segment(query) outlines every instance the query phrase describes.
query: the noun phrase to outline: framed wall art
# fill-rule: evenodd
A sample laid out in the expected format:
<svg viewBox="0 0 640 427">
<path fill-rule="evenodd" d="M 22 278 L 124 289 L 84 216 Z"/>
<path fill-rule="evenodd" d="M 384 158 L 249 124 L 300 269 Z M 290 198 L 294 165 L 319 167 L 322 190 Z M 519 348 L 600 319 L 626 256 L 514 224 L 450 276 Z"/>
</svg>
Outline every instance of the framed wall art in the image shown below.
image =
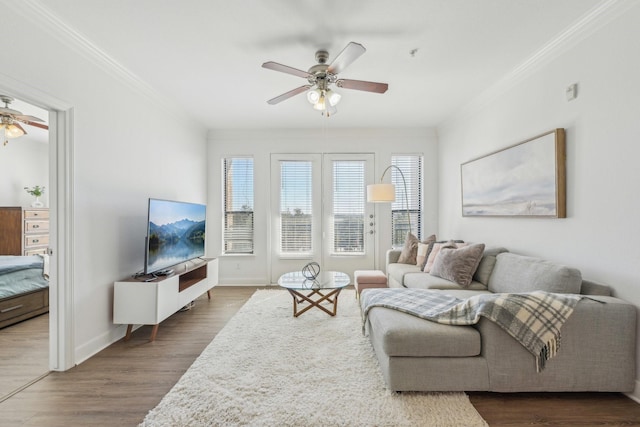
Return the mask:
<svg viewBox="0 0 640 427">
<path fill-rule="evenodd" d="M 510 216 L 566 218 L 565 147 L 565 130 L 559 128 L 479 158 L 461 164 L 462 201 L 462 216 Z"/>
</svg>

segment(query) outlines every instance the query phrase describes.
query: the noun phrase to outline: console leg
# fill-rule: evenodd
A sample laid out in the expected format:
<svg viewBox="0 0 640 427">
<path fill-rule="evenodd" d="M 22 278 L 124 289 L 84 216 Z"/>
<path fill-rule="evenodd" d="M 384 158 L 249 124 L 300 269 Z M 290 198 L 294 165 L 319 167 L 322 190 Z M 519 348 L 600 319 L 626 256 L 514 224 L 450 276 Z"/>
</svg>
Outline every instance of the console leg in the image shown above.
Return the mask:
<svg viewBox="0 0 640 427">
<path fill-rule="evenodd" d="M 125 341 L 128 341 L 130 339 L 132 331 L 132 324 L 128 324 L 125 337 Z"/>
<path fill-rule="evenodd" d="M 157 325 L 154 325 L 152 331 L 150 339 L 150 341 L 154 341 L 156 337 L 159 326 L 159 324 L 155 324 Z"/>
</svg>

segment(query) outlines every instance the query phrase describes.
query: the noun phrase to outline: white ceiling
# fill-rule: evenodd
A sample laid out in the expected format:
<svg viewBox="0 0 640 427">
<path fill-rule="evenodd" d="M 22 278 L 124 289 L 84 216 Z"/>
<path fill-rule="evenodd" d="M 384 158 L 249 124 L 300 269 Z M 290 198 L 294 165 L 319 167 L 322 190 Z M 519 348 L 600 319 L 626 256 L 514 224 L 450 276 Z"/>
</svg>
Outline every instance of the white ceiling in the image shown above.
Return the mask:
<svg viewBox="0 0 640 427">
<path fill-rule="evenodd" d="M 41 0 L 40 4 L 72 29 L 208 128 L 312 128 L 327 125 L 337 127 L 435 127 L 526 61 L 596 7 L 607 2 L 600 0 L 404 0 L 400 1 L 360 0 L 237 0 L 233 1 L 203 0 L 170 1 L 166 0 Z M 344 89 L 339 90 L 343 96 L 336 115 L 326 120 L 310 107 L 303 93 L 272 107 L 267 100 L 306 83 L 302 78 L 261 68 L 262 62 L 273 61 L 304 70 L 315 64 L 315 50 L 329 50 L 330 62 L 350 40 L 361 43 L 368 51 L 339 75 L 344 78 L 389 83 L 389 91 L 383 95 Z"/>
</svg>

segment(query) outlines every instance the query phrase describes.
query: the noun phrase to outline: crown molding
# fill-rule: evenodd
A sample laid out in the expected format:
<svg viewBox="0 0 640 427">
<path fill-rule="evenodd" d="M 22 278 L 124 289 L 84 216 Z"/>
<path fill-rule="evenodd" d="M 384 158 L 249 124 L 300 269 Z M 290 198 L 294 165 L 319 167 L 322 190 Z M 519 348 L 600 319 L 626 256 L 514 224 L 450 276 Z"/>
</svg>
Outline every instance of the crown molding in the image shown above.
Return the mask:
<svg viewBox="0 0 640 427">
<path fill-rule="evenodd" d="M 604 0 L 585 14 L 574 23 L 540 48 L 524 61 L 509 72 L 475 98 L 437 125 L 437 128 L 446 128 L 477 113 L 497 98 L 519 83 L 532 75 L 542 67 L 594 33 L 601 28 L 633 7 L 639 4 L 634 0 Z"/>
<path fill-rule="evenodd" d="M 78 31 L 67 24 L 38 0 L 23 0 L 19 2 L 11 2 L 11 9 L 53 36 L 59 41 L 73 50 L 89 61 L 93 63 L 131 89 L 146 97 L 171 114 L 175 114 L 193 122 L 193 118 L 186 114 L 184 110 L 178 110 L 175 104 L 163 95 L 100 48 Z"/>
</svg>

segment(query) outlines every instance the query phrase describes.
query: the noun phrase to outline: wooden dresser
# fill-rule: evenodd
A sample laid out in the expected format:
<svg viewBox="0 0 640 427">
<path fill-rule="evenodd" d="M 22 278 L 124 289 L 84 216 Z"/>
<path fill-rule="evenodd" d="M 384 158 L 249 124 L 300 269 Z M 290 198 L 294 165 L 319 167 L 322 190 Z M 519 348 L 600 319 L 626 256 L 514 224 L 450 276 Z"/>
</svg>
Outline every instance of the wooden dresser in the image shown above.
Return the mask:
<svg viewBox="0 0 640 427">
<path fill-rule="evenodd" d="M 41 208 L 0 207 L 0 255 L 25 255 L 46 254 L 49 246 L 49 208 Z"/>
</svg>

